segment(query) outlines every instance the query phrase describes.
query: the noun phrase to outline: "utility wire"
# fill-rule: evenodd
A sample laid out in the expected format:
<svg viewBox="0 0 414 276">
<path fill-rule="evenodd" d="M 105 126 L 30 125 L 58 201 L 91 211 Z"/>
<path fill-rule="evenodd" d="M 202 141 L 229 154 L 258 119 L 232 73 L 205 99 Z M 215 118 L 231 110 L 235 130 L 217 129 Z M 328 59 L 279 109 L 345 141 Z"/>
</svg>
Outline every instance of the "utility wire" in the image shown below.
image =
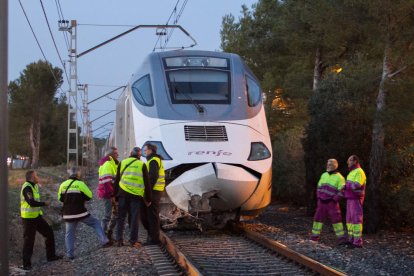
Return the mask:
<svg viewBox="0 0 414 276">
<path fill-rule="evenodd" d="M 173 23 L 175 25 L 177 24 L 185 8 L 188 1 L 189 0 L 183 0 L 185 1 L 181 7 L 181 8 Z M 164 46 L 161 48 L 165 49 L 174 31 L 174 29 L 171 29 L 168 35 L 166 40 L 165 41 Z"/>
<path fill-rule="evenodd" d="M 178 3 L 181 1 L 179 0 L 177 0 L 177 1 L 165 25 L 168 25 L 170 20 L 175 12 L 176 12 Z M 155 50 L 157 45 L 161 38 L 161 36 L 158 36 L 158 37 L 155 43 L 153 50 L 154 53 Z"/>
<path fill-rule="evenodd" d="M 169 25 L 170 20 L 171 20 L 175 13 L 175 18 L 173 22 L 173 25 L 176 25 L 184 10 L 188 1 L 189 0 L 184 0 L 184 2 L 181 6 L 177 14 L 177 9 L 180 2 L 180 0 L 177 0 L 177 1 L 165 25 Z M 154 46 L 153 51 L 154 52 L 158 43 L 160 43 L 160 48 L 158 49 L 166 49 L 166 47 L 174 31 L 174 29 L 170 29 L 172 30 L 166 30 L 167 34 L 167 37 L 164 42 L 164 44 L 162 47 L 161 35 L 158 36 L 157 41 L 156 41 Z"/>
<path fill-rule="evenodd" d="M 30 28 L 34 37 L 41 52 L 45 60 L 48 64 L 50 66 L 48 66 L 52 74 L 52 75 L 56 82 L 57 85 L 59 82 L 56 77 L 54 73 L 50 63 L 47 59 L 43 50 L 35 33 L 29 19 L 23 6 L 21 2 L 21 0 L 19 0 L 19 3 L 27 21 Z M 59 86 L 58 90 L 59 88 L 63 94 L 64 93 L 60 86 Z"/>
<path fill-rule="evenodd" d="M 88 86 L 104 87 L 119 87 L 123 85 L 113 85 L 99 84 L 92 84 L 88 83 Z"/>
<path fill-rule="evenodd" d="M 60 6 L 60 3 L 58 3 L 58 0 L 55 0 L 55 2 L 58 14 L 60 20 L 64 20 L 64 18 L 62 10 Z M 69 52 L 69 38 L 68 40 L 67 34 L 66 32 L 62 32 L 62 34 L 64 38 L 67 49 Z"/>
<path fill-rule="evenodd" d="M 82 24 L 78 24 L 78 26 L 91 26 L 108 27 L 134 27 L 138 25 L 139 24 L 135 25 L 130 25 L 114 24 L 100 24 L 88 23 L 84 23 Z"/>
<path fill-rule="evenodd" d="M 68 83 L 69 86 L 70 84 L 70 83 L 68 75 L 64 64 L 58 49 L 52 32 L 50 26 L 47 16 L 42 0 L 40 0 L 41 5 L 46 22 L 49 30 L 49 32 L 51 36 L 55 49 L 57 53 L 62 66 L 65 73 L 66 79 Z"/>
</svg>

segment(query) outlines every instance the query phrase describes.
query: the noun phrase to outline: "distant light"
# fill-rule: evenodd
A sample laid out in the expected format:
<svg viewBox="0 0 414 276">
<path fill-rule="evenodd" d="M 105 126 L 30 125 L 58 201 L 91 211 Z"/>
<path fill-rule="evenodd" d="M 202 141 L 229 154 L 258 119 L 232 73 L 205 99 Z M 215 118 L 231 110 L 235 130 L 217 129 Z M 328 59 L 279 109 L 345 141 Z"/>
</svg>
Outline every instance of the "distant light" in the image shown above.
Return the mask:
<svg viewBox="0 0 414 276">
<path fill-rule="evenodd" d="M 332 67 L 332 72 L 336 73 L 337 74 L 338 74 L 344 69 L 339 65 L 338 64 Z"/>
</svg>

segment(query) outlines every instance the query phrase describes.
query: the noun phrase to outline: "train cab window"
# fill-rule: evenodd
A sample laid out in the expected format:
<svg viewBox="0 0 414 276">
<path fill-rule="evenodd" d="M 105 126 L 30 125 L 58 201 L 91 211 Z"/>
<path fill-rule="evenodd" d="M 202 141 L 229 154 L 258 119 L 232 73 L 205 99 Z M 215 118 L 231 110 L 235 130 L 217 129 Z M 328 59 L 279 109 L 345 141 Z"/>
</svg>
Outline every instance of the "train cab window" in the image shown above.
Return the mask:
<svg viewBox="0 0 414 276">
<path fill-rule="evenodd" d="M 134 97 L 137 101 L 139 103 L 142 105 L 147 106 L 151 106 L 154 104 L 152 92 L 150 76 L 146 75 L 135 82 L 134 82 L 132 86 L 132 90 Z"/>
<path fill-rule="evenodd" d="M 201 103 L 224 104 L 230 103 L 231 99 L 230 93 L 231 89 L 230 80 L 230 68 L 228 58 L 199 56 L 183 56 L 181 57 L 170 57 L 164 59 L 164 66 L 166 70 L 166 75 L 169 86 L 170 93 L 173 103 Z"/>
<path fill-rule="evenodd" d="M 246 86 L 248 98 L 248 104 L 250 107 L 254 107 L 255 106 L 260 102 L 261 98 L 261 94 L 262 94 L 259 86 L 258 83 L 248 76 L 246 76 Z"/>
<path fill-rule="evenodd" d="M 176 70 L 167 72 L 171 95 L 174 103 L 185 103 L 189 101 L 195 101 L 201 103 L 230 103 L 230 93 L 229 72 L 210 70 Z"/>
</svg>

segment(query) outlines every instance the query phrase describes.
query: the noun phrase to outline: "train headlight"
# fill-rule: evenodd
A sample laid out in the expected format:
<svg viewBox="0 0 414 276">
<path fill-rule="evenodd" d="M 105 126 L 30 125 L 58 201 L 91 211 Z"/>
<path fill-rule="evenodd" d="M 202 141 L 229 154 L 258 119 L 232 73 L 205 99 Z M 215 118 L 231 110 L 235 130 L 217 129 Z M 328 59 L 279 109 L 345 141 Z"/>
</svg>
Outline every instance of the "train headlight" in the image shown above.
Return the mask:
<svg viewBox="0 0 414 276">
<path fill-rule="evenodd" d="M 143 144 L 149 143 L 155 145 L 156 145 L 157 149 L 157 154 L 161 156 L 163 159 L 164 160 L 172 160 L 171 156 L 168 154 L 163 145 L 162 142 L 158 141 L 148 141 Z M 142 151 L 143 158 L 144 157 L 146 157 Z"/>
<path fill-rule="evenodd" d="M 252 142 L 251 145 L 251 149 L 250 154 L 248 160 L 251 161 L 263 160 L 271 157 L 271 154 L 268 148 L 261 142 Z"/>
</svg>

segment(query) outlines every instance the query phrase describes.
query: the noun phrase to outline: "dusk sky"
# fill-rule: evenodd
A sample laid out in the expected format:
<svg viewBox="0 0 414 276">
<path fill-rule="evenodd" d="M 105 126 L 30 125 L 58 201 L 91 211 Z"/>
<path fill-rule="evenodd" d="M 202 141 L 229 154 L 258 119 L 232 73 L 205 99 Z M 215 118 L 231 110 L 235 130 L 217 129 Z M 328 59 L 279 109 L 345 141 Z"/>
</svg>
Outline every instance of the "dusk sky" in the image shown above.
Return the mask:
<svg viewBox="0 0 414 276">
<path fill-rule="evenodd" d="M 108 0 L 42 0 L 57 47 L 64 62 L 68 60 L 68 53 L 63 34 L 58 29 L 59 16 L 56 2 L 60 3 L 65 20 L 78 20 L 78 40 L 77 49 L 79 53 L 131 28 L 127 26 L 91 26 L 82 24 L 120 25 L 165 24 L 170 16 L 177 1 L 171 0 L 136 1 L 130 0 L 113 1 Z M 139 29 L 105 46 L 83 56 L 78 59 L 78 80 L 80 84 L 88 84 L 89 90 L 89 100 L 94 99 L 118 86 L 125 85 L 129 79 L 147 55 L 152 52 L 157 40 L 154 29 Z M 196 40 L 198 45 L 192 49 L 216 51 L 220 50 L 220 29 L 223 16 L 231 13 L 238 19 L 243 3 L 249 7 L 257 0 L 189 0 L 186 5 L 178 22 Z M 43 57 L 28 24 L 18 1 L 9 1 L 9 80 L 15 80 L 29 63 L 37 61 Z M 41 2 L 36 0 L 20 0 L 23 6 L 48 61 L 55 66 L 62 67 L 52 41 L 42 9 Z M 117 92 L 90 105 L 90 116 L 91 120 L 115 108 L 115 100 L 121 92 Z M 178 30 L 175 30 L 167 47 L 184 46 L 192 45 L 192 41 Z M 93 123 L 93 130 L 104 124 L 114 120 L 116 114 L 112 113 Z M 62 86 L 62 90 L 66 92 L 69 87 L 65 77 L 65 82 Z M 178 9 L 184 5 L 185 0 L 179 0 Z M 172 25 L 174 17 L 169 21 Z M 67 71 L 69 74 L 69 67 L 67 63 Z M 105 133 L 99 137 L 106 137 Z M 81 125 L 79 114 L 78 121 Z"/>
</svg>

